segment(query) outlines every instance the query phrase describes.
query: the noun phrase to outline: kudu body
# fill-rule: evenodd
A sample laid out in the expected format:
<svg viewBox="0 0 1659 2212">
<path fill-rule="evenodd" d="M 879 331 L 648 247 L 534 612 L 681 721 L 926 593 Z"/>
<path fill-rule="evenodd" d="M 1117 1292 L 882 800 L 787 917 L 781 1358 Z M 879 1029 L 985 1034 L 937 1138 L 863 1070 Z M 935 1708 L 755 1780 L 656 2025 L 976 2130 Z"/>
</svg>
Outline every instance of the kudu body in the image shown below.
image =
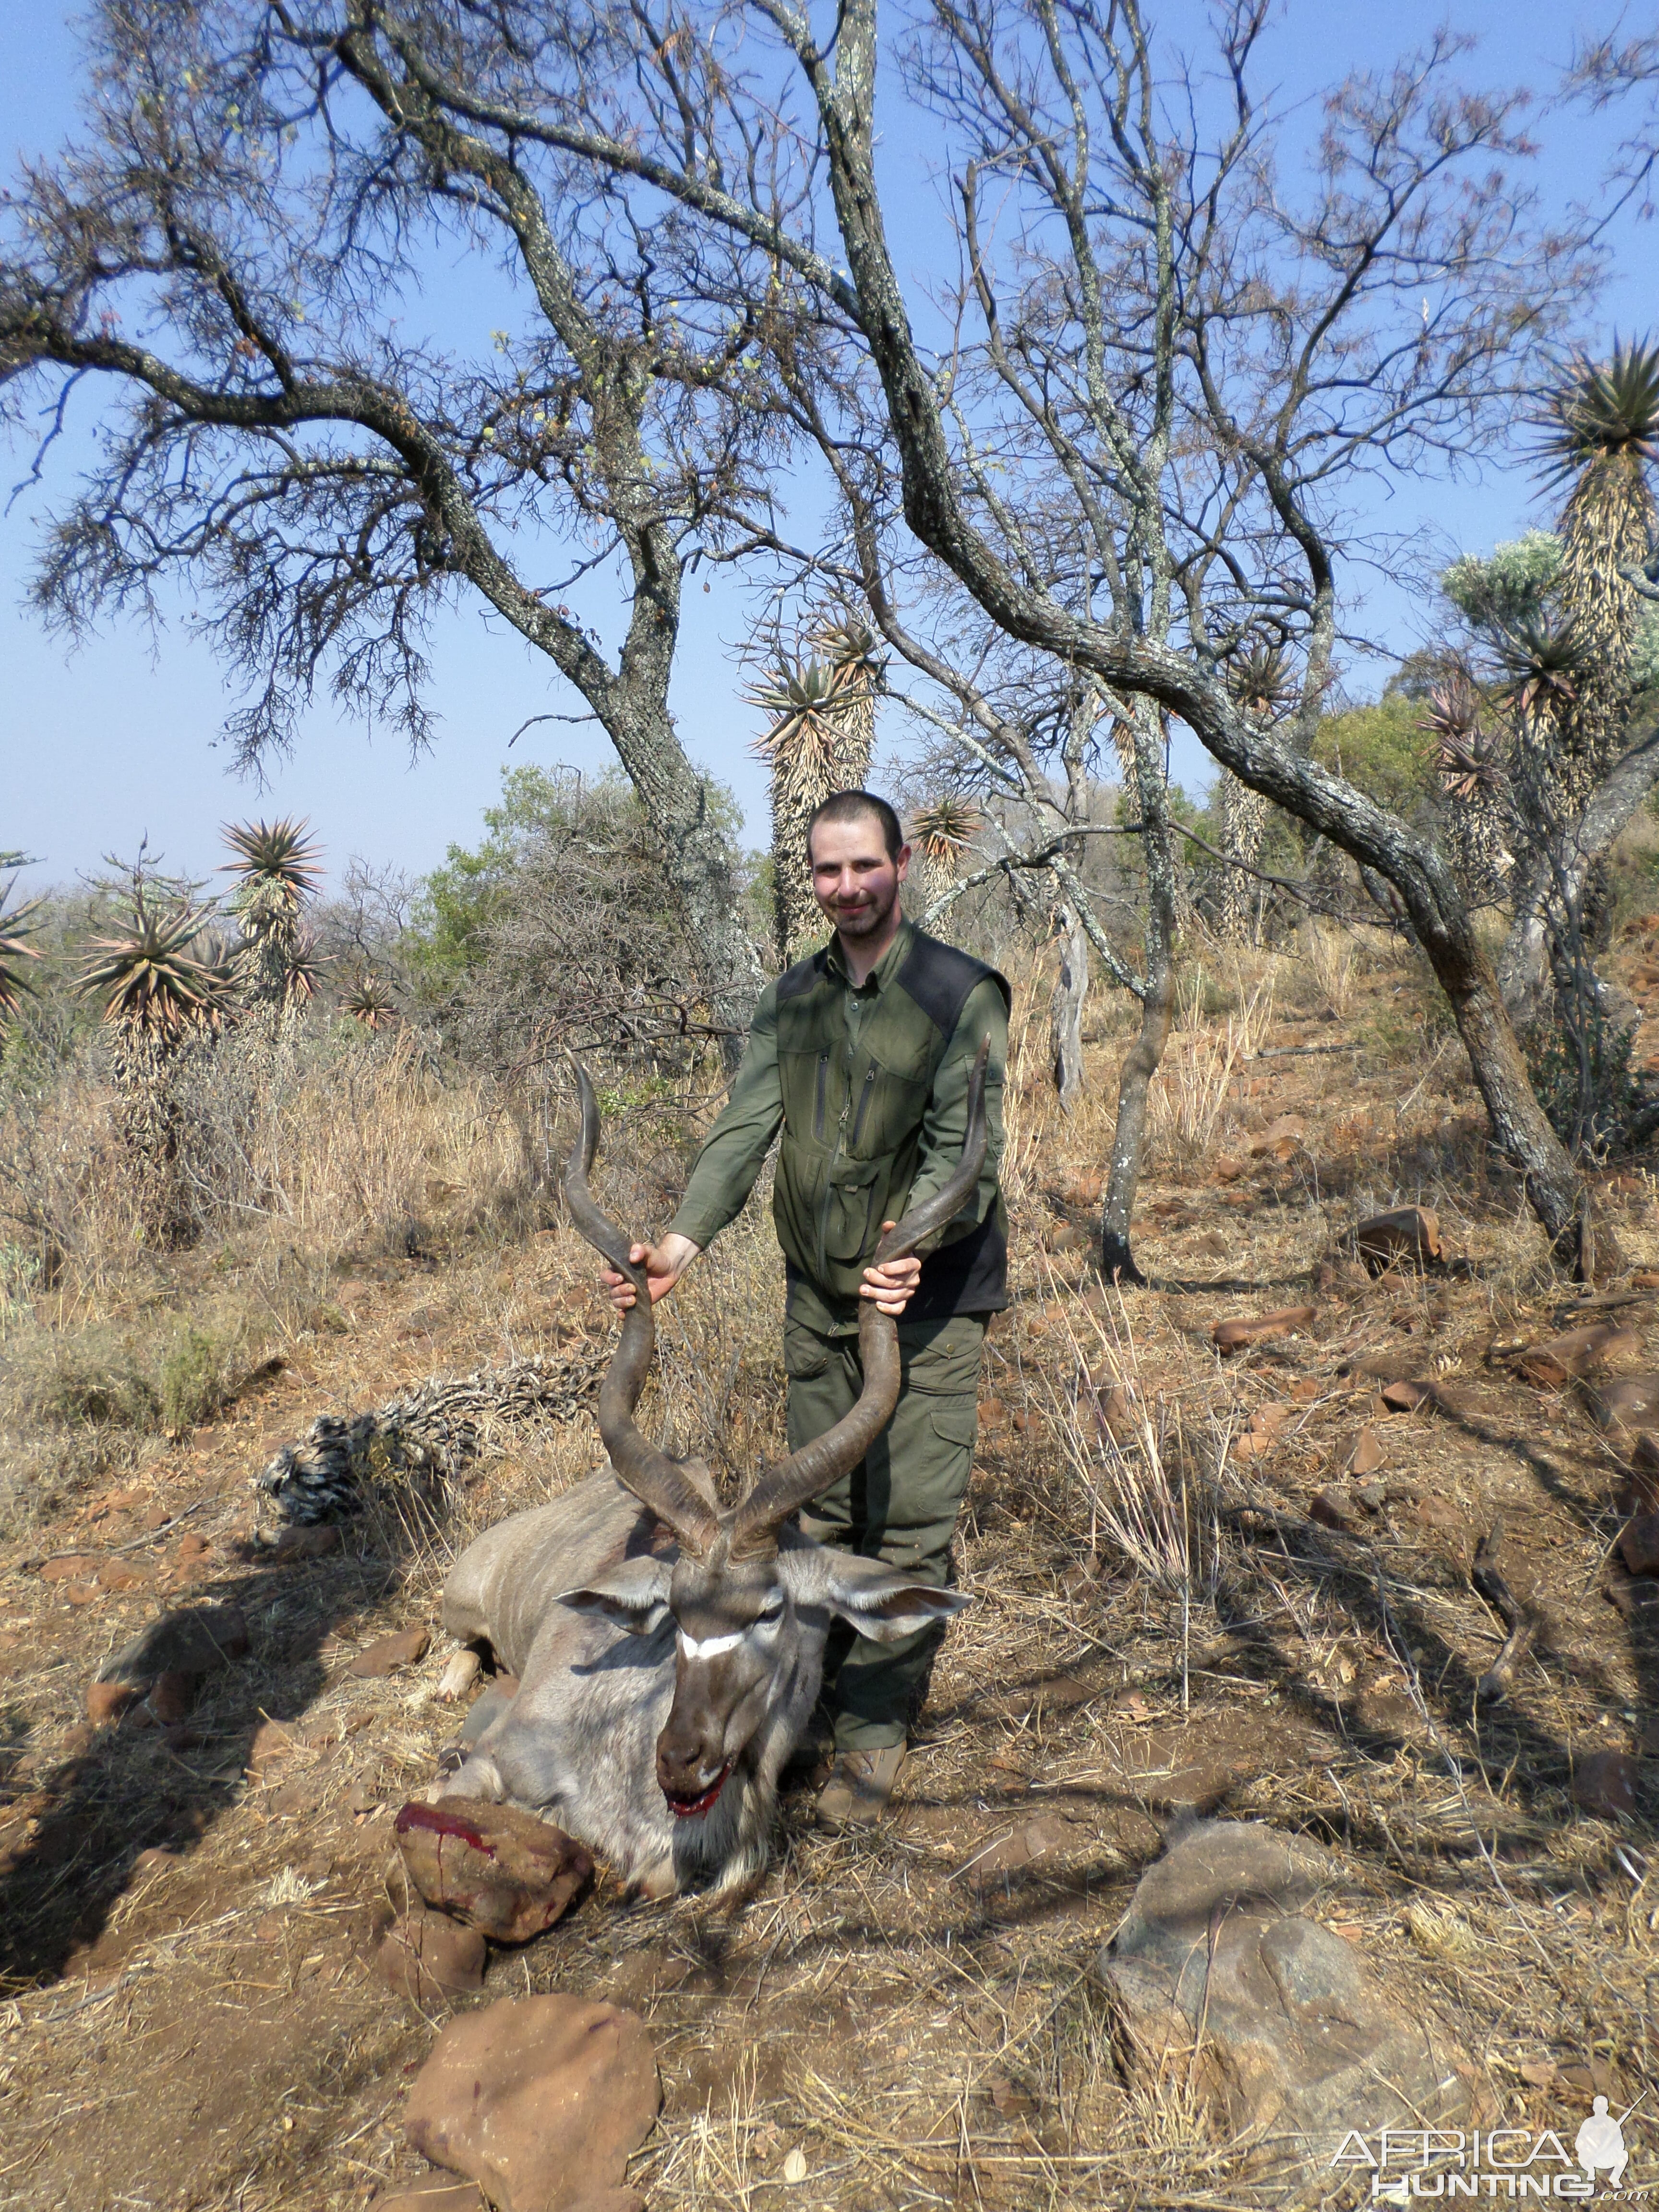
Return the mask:
<svg viewBox="0 0 1659 2212">
<path fill-rule="evenodd" d="M 866 1299 L 859 1317 L 864 1389 L 858 1403 L 830 1432 L 761 1474 L 740 1503 L 723 1508 L 706 1464 L 673 1460 L 646 1442 L 632 1418 L 655 1347 L 646 1272 L 629 1261 L 629 1239 L 599 1212 L 586 1188 L 599 1133 L 597 1106 L 586 1075 L 578 1070 L 583 1127 L 565 1176 L 571 1216 L 586 1239 L 634 1285 L 635 1297 L 599 1395 L 599 1420 L 610 1463 L 550 1504 L 513 1516 L 471 1544 L 453 1569 L 443 1593 L 444 1625 L 465 1644 L 487 1645 L 521 1686 L 446 1784 L 446 1793 L 507 1800 L 552 1820 L 652 1895 L 741 1881 L 766 1863 L 778 1778 L 814 1706 L 832 1617 L 878 1640 L 892 1640 L 959 1610 L 960 1594 L 911 1582 L 879 1561 L 821 1547 L 787 1523 L 793 1513 L 860 1460 L 890 1418 L 902 1380 L 896 1322 Z M 949 1182 L 882 1238 L 878 1261 L 904 1257 L 951 1220 L 975 1185 L 985 1151 L 984 1073 L 988 1043 L 975 1063 L 963 1156 Z"/>
</svg>

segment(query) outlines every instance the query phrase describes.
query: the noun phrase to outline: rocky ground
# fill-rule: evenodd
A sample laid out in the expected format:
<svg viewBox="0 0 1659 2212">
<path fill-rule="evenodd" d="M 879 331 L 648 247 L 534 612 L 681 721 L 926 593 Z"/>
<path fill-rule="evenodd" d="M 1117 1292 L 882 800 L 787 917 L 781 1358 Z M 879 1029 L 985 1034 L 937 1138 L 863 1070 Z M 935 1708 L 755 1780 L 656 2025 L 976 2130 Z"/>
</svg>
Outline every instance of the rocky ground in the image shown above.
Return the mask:
<svg viewBox="0 0 1659 2212">
<path fill-rule="evenodd" d="M 355 1412 L 427 1376 L 523 1355 L 575 1356 L 605 1335 L 586 1257 L 562 1230 L 449 1261 L 377 1257 L 338 1270 L 320 1326 L 255 1378 L 216 1425 L 159 1450 L 123 1486 L 75 1500 L 0 1553 L 0 2206 L 256 2212 L 366 2205 L 435 2176 L 404 2133 L 405 2100 L 446 2021 L 504 1998 L 558 1995 L 636 2013 L 654 2047 L 664 2102 L 628 2173 L 651 2205 L 836 2208 L 1248 2203 L 1267 2185 L 1273 2122 L 1240 2068 L 1224 2081 L 1176 2034 L 1150 2038 L 1102 1960 L 1146 1874 L 1195 1814 L 1261 1823 L 1310 1855 L 1292 1908 L 1354 1960 L 1379 2023 L 1413 2021 L 1455 2075 L 1466 2115 L 1572 2135 L 1596 2091 L 1633 2106 L 1653 2078 L 1659 1883 L 1650 1874 L 1659 1769 L 1659 1587 L 1640 1528 L 1639 1390 L 1607 1425 L 1609 1385 L 1658 1370 L 1659 1216 L 1642 1162 L 1602 1178 L 1626 1264 L 1588 1297 L 1553 1281 L 1512 1180 L 1492 1164 L 1460 1050 L 1426 1023 L 1419 985 L 1378 952 L 1234 979 L 1231 1014 L 1188 1021 L 1173 1051 L 1135 1244 L 1158 1288 L 1109 1296 L 1083 1273 L 1106 1109 L 1060 1126 L 1034 1062 L 1018 1061 L 1010 1130 L 1018 1299 L 994 1329 L 961 1577 L 977 1601 L 951 1635 L 892 1822 L 873 1836 L 819 1836 L 805 1789 L 787 1802 L 772 1870 L 750 1895 L 667 1907 L 624 1902 L 604 1868 L 562 1920 L 526 1946 L 493 1948 L 481 1993 L 429 2004 L 393 1992 L 374 1964 L 396 1810 L 428 1784 L 459 1717 L 434 1694 L 447 1650 L 434 1625 L 444 1570 L 471 1530 L 576 1477 L 595 1449 L 585 1416 L 514 1430 L 440 1518 L 392 1479 L 334 1549 L 282 1553 L 255 1543 L 252 1476 L 321 1411 Z M 659 1417 L 738 1472 L 778 1437 L 777 1267 L 762 1222 L 735 1229 L 665 1325 Z M 167 1610 L 215 1607 L 218 1645 L 137 1702 L 96 1689 L 99 1668 Z M 1439 1259 L 1368 1267 L 1352 1231 L 1380 1208 L 1417 1205 L 1438 1214 Z M 1659 988 L 1642 929 L 1617 965 L 1641 1000 Z M 1476 1696 L 1517 1620 L 1524 1631 L 1505 1696 Z M 1638 2184 L 1656 2139 L 1649 2103 L 1628 2124 Z M 1283 1317 L 1224 1352 L 1218 1322 Z M 1354 2193 L 1334 2169 L 1303 2181 L 1314 2197 Z M 1103 1039 L 1090 1055 L 1099 1093 L 1121 1048 Z"/>
</svg>

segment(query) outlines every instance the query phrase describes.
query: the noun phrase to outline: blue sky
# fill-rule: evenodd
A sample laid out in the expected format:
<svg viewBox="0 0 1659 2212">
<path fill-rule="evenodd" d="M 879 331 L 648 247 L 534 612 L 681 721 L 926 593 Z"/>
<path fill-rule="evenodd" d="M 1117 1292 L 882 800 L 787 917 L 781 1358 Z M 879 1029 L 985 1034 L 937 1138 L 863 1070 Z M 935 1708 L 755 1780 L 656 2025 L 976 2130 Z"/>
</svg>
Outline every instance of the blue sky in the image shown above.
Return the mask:
<svg viewBox="0 0 1659 2212">
<path fill-rule="evenodd" d="M 215 733 L 234 701 L 182 605 L 159 635 L 117 622 L 70 653 L 23 603 L 40 516 L 72 481 L 73 440 L 40 496 L 29 492 L 13 504 L 0 535 L 0 842 L 40 856 L 32 882 L 67 881 L 111 850 L 130 854 L 144 832 L 173 866 L 206 876 L 221 859 L 218 825 L 253 811 L 308 815 L 335 872 L 351 854 L 422 872 L 437 863 L 450 841 L 472 842 L 507 763 L 566 761 L 592 772 L 610 763 L 610 749 L 596 727 L 544 723 L 507 748 L 512 732 L 533 715 L 580 712 L 582 703 L 506 627 L 473 602 L 439 619 L 433 641 L 431 699 L 442 720 L 434 747 L 412 763 L 396 732 L 372 733 L 321 702 L 307 720 L 290 761 L 272 763 L 266 788 L 231 775 Z M 1346 0 L 1339 6 L 1294 0 L 1275 27 L 1269 52 L 1279 83 L 1291 98 L 1309 100 L 1352 65 L 1384 63 L 1448 19 L 1480 39 L 1473 72 L 1552 87 L 1577 33 L 1606 27 L 1615 9 L 1479 0 L 1449 11 L 1437 0 Z M 764 775 L 748 750 L 756 718 L 741 700 L 738 653 L 750 603 L 718 573 L 708 594 L 691 586 L 673 703 L 687 748 L 735 788 L 754 844 L 768 836 Z M 8 9 L 6 69 L 0 75 L 0 162 L 49 149 L 73 128 L 79 61 L 70 17 L 50 6 Z M 1387 528 L 1430 532 L 1448 548 L 1481 549 L 1537 520 L 1525 473 L 1516 469 L 1461 486 L 1401 486 L 1385 516 Z M 1588 191 L 1631 118 L 1571 112 L 1541 118 L 1540 185 L 1559 204 Z M 1645 328 L 1659 291 L 1659 227 L 1625 221 L 1615 236 L 1615 274 L 1603 303 L 1600 333 Z M 912 143 L 888 156 L 915 169 L 913 231 L 897 240 L 915 276 L 925 274 L 934 188 L 927 181 L 927 147 Z M 1369 628 L 1401 652 L 1415 642 L 1417 611 L 1401 592 L 1379 581 L 1364 612 Z M 1176 772 L 1194 788 L 1208 780 L 1208 764 L 1190 741 L 1177 748 Z M 1159 20 L 1200 27 L 1195 6 L 1152 3 Z M 22 473 L 22 460 L 0 451 L 7 487 Z M 455 270 L 457 291 L 472 284 L 473 271 Z"/>
</svg>

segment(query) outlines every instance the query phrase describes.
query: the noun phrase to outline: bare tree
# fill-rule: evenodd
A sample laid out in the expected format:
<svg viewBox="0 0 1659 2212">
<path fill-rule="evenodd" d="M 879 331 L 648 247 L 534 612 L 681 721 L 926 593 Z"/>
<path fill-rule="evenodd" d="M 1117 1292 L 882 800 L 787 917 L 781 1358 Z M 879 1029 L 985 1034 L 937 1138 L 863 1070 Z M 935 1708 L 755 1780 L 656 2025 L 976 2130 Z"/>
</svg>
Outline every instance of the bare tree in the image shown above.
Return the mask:
<svg viewBox="0 0 1659 2212">
<path fill-rule="evenodd" d="M 82 381 L 113 386 L 114 430 L 53 531 L 34 597 L 48 618 L 74 629 L 109 607 L 157 615 L 162 579 L 184 580 L 250 695 L 230 726 L 244 762 L 280 747 L 320 675 L 350 708 L 396 720 L 416 744 L 428 740 L 424 644 L 437 605 L 467 587 L 549 659 L 605 728 L 646 808 L 696 948 L 702 988 L 734 1053 L 762 978 L 737 891 L 735 857 L 674 731 L 667 696 L 687 568 L 739 551 L 768 516 L 765 465 L 775 443 L 763 364 L 768 307 L 720 273 L 732 256 L 672 215 L 645 226 L 555 152 L 494 125 L 488 104 L 524 75 L 511 31 L 486 9 L 434 7 L 409 20 L 371 7 L 264 5 L 264 0 L 112 0 L 92 15 L 93 92 L 83 144 L 28 172 L 7 204 L 0 254 L 0 378 L 13 425 L 46 393 L 37 471 Z M 425 294 L 434 257 L 459 247 L 505 272 L 504 328 L 484 356 L 447 348 Z M 609 653 L 568 598 L 597 573 L 615 578 L 626 618 L 619 649 Z"/>
<path fill-rule="evenodd" d="M 627 10 L 628 81 L 617 65 L 623 15 L 590 15 L 567 64 L 561 113 L 523 114 L 521 127 L 668 196 L 791 279 L 864 352 L 878 382 L 909 528 L 1005 632 L 1092 675 L 1110 694 L 1182 720 L 1226 769 L 1392 885 L 1449 998 L 1492 1121 L 1563 1262 L 1587 1273 L 1595 1265 L 1585 1188 L 1532 1091 L 1490 967 L 1451 870 L 1432 843 L 1308 755 L 1340 636 L 1341 563 L 1354 547 L 1359 480 L 1457 467 L 1503 434 L 1547 344 L 1593 281 L 1582 237 L 1541 223 L 1522 179 L 1521 100 L 1459 88 L 1449 35 L 1392 69 L 1337 86 L 1305 186 L 1278 173 L 1275 116 L 1252 89 L 1267 0 L 1237 0 L 1220 15 L 1210 64 L 1161 77 L 1139 0 L 930 0 L 897 65 L 883 55 L 873 0 L 846 0 L 827 39 L 787 0 L 659 21 L 639 0 Z M 896 81 L 943 118 L 963 239 L 962 298 L 978 312 L 974 340 L 926 351 L 889 246 L 876 161 L 878 89 Z M 1011 481 L 1067 502 L 1087 531 L 1103 585 L 1101 605 L 1030 557 Z M 1244 638 L 1266 632 L 1296 668 L 1294 708 L 1274 729 L 1231 694 L 1226 671 Z M 750 61 L 739 46 L 764 25 L 784 58 Z M 814 224 L 829 216 L 838 246 L 821 245 Z M 672 83 L 647 58 L 672 52 Z"/>
</svg>

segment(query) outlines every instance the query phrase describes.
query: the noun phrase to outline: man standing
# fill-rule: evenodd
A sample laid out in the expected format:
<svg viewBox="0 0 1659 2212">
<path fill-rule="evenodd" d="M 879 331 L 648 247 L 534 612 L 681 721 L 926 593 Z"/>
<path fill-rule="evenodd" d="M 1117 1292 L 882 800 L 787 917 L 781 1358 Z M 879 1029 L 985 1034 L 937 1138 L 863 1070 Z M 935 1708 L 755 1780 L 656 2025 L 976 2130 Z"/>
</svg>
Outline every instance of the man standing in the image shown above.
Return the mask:
<svg viewBox="0 0 1659 2212">
<path fill-rule="evenodd" d="M 915 929 L 901 911 L 909 854 L 896 814 L 883 799 L 856 790 L 835 794 L 815 811 L 806 833 L 815 896 L 835 935 L 763 993 L 730 1099 L 698 1153 L 682 1206 L 661 1241 L 631 1253 L 647 1269 L 653 1302 L 671 1291 L 687 1264 L 741 1209 L 781 1129 L 773 1212 L 787 1263 L 787 1437 L 792 1451 L 826 1432 L 855 1402 L 862 1388 L 857 1333 L 860 1297 L 898 1319 L 903 1381 L 891 1422 L 862 1462 L 801 1512 L 800 1527 L 816 1540 L 883 1559 L 924 1583 L 947 1584 L 957 1513 L 972 1466 L 980 1364 L 988 1316 L 1006 1304 L 1006 1219 L 997 1182 L 1010 992 L 995 970 Z M 834 1719 L 836 1761 L 817 1812 L 828 1827 L 878 1820 L 891 1796 L 940 1632 L 933 1627 L 895 1644 L 873 1644 L 838 1629 L 826 1655 L 824 1700 Z M 966 1136 L 969 1079 L 981 1042 L 988 1035 L 987 1161 L 975 1194 L 927 1257 L 867 1265 L 884 1227 L 947 1182 Z M 632 1288 L 607 1272 L 616 1304 L 632 1304 Z"/>
</svg>

